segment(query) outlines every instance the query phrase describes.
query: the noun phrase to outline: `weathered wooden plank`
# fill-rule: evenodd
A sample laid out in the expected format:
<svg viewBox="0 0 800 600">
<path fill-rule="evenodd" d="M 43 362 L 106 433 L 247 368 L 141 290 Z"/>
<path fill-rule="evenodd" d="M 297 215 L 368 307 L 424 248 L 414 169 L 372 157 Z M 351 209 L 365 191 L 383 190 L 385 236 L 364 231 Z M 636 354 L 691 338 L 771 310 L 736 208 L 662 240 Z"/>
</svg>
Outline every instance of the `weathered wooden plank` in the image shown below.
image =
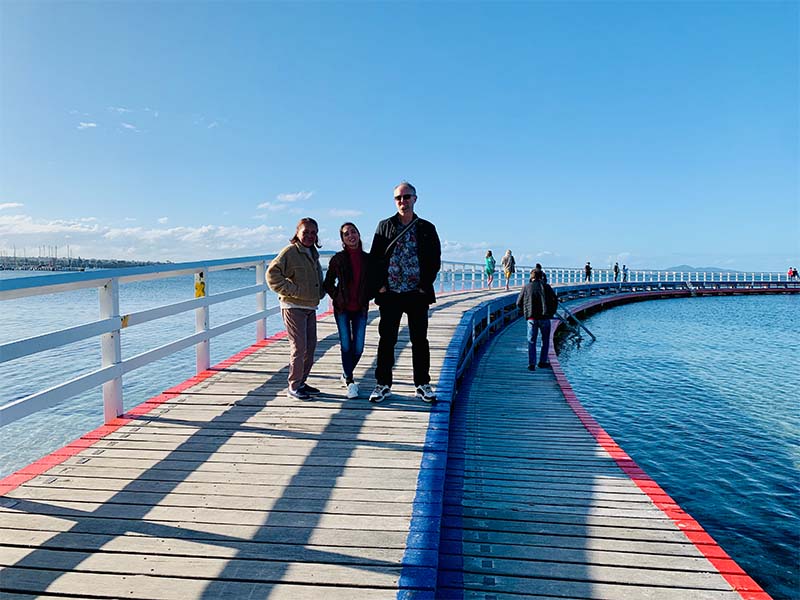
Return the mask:
<svg viewBox="0 0 800 600">
<path fill-rule="evenodd" d="M 559 562 L 552 560 L 517 560 L 493 556 L 488 558 L 468 556 L 440 556 L 440 567 L 446 570 L 456 568 L 462 569 L 465 577 L 475 574 L 536 579 L 561 579 L 576 582 L 620 584 L 634 586 L 662 587 L 667 583 L 673 587 L 691 590 L 706 590 L 731 591 L 730 585 L 717 573 L 710 571 L 708 562 L 697 558 L 694 569 L 675 571 L 652 565 L 645 568 L 638 566 L 609 566 L 599 562 L 586 560 L 579 562 Z"/>
<path fill-rule="evenodd" d="M 267 513 L 270 525 L 303 528 L 354 529 L 365 529 L 395 531 L 407 531 L 410 520 L 410 509 L 407 514 L 399 516 L 352 514 L 342 514 L 319 512 L 295 512 L 287 510 L 269 510 L 273 503 L 264 510 L 247 511 L 206 508 L 202 507 L 190 508 L 175 506 L 149 506 L 145 508 L 128 505 L 118 506 L 101 503 L 61 502 L 33 503 L 26 500 L 19 500 L 12 510 L 36 511 L 40 515 L 75 517 L 81 515 L 125 520 L 145 518 L 149 520 L 168 523 L 203 523 L 245 525 L 256 525 L 263 524 Z M 0 509 L 0 513 L 9 509 Z"/>
<path fill-rule="evenodd" d="M 14 567 L 4 569 L 0 590 L 31 590 L 37 592 L 49 592 L 53 594 L 80 595 L 85 594 L 95 598 L 130 598 L 138 600 L 185 600 L 189 598 L 202 598 L 206 600 L 230 600 L 236 598 L 268 598 L 272 600 L 350 600 L 391 599 L 396 597 L 396 588 L 374 588 L 322 585 L 298 585 L 294 584 L 233 581 L 216 582 L 207 578 L 195 577 L 158 577 L 142 574 L 133 574 L 122 577 L 118 574 L 74 572 L 64 572 L 55 577 L 48 571 Z"/>
<path fill-rule="evenodd" d="M 441 598 L 461 597 L 461 589 L 465 598 L 487 600 L 515 600 L 521 597 L 528 598 L 539 598 L 551 600 L 555 598 L 574 599 L 609 600 L 631 599 L 640 600 L 742 600 L 738 592 L 717 590 L 698 590 L 679 587 L 638 586 L 554 579 L 512 577 L 499 575 L 463 574 L 447 572 L 440 575 L 438 592 Z"/>
<path fill-rule="evenodd" d="M 24 496 L 14 496 L 43 500 L 51 497 L 51 490 L 63 490 L 66 494 L 78 490 L 133 493 L 138 492 L 158 494 L 204 495 L 219 493 L 220 497 L 306 499 L 349 500 L 371 502 L 412 502 L 417 494 L 414 490 L 404 489 L 393 489 L 389 490 L 361 487 L 312 487 L 292 484 L 281 486 L 263 484 L 251 481 L 246 484 L 180 483 L 140 480 L 113 479 L 92 477 L 76 478 L 41 476 L 26 483 L 20 490 L 24 490 Z"/>
<path fill-rule="evenodd" d="M 368 565 L 354 565 L 329 562 L 279 561 L 232 558 L 223 559 L 207 557 L 165 555 L 145 555 L 130 553 L 110 553 L 99 550 L 80 552 L 0 546 L 0 565 L 7 566 L 22 564 L 29 568 L 46 569 L 50 571 L 89 573 L 110 573 L 129 576 L 140 574 L 161 577 L 180 577 L 272 583 L 318 584 L 388 588 L 396 587 L 400 574 L 401 566 L 375 561 Z M 319 552 L 320 559 L 327 559 L 331 552 Z"/>
<path fill-rule="evenodd" d="M 309 528 L 289 526 L 268 523 L 260 525 L 247 524 L 168 522 L 100 518 L 89 515 L 68 514 L 63 516 L 51 516 L 40 514 L 0 513 L 0 527 L 6 529 L 96 534 L 108 536 L 125 535 L 131 533 L 155 537 L 165 537 L 173 539 L 222 541 L 226 543 L 242 541 L 304 545 L 392 548 L 404 548 L 407 532 L 372 529 L 351 529 Z"/>
<path fill-rule="evenodd" d="M 7 494 L 10 499 L 45 501 L 48 505 L 71 507 L 85 512 L 94 511 L 101 505 L 110 510 L 116 505 L 122 514 L 130 507 L 138 506 L 218 509 L 232 511 L 272 511 L 281 506 L 284 511 L 317 513 L 324 512 L 354 515 L 396 516 L 407 515 L 411 509 L 409 502 L 388 502 L 349 500 L 333 500 L 327 497 L 307 498 L 288 498 L 282 494 L 272 497 L 241 497 L 226 495 L 202 494 L 163 494 L 142 492 L 50 489 L 37 488 L 30 492 L 27 488 L 22 488 Z"/>
<path fill-rule="evenodd" d="M 327 563 L 361 565 L 382 564 L 400 566 L 405 549 L 401 547 L 390 548 L 361 546 L 331 546 L 264 543 L 233 539 L 213 542 L 200 539 L 183 539 L 127 534 L 113 536 L 67 532 L 56 535 L 52 531 L 0 529 L 0 535 L 5 541 L 4 545 L 47 548 L 53 550 L 81 550 L 97 548 L 109 553 L 136 553 L 146 555 L 170 555 L 190 557 L 200 557 L 252 559 L 279 561 L 319 562 L 323 556 Z"/>
</svg>

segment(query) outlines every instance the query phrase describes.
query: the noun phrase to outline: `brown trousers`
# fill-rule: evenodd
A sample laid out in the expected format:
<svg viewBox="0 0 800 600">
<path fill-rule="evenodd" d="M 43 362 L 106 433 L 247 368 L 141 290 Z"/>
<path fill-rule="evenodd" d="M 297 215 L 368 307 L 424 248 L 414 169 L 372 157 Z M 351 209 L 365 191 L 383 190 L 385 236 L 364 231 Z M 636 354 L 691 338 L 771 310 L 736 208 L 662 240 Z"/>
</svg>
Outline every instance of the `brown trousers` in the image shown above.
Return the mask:
<svg viewBox="0 0 800 600">
<path fill-rule="evenodd" d="M 287 333 L 290 346 L 290 353 L 288 382 L 291 389 L 296 390 L 302 386 L 308 377 L 314 362 L 314 355 L 317 342 L 317 330 L 316 309 L 307 309 L 291 308 L 281 310 Z"/>
</svg>

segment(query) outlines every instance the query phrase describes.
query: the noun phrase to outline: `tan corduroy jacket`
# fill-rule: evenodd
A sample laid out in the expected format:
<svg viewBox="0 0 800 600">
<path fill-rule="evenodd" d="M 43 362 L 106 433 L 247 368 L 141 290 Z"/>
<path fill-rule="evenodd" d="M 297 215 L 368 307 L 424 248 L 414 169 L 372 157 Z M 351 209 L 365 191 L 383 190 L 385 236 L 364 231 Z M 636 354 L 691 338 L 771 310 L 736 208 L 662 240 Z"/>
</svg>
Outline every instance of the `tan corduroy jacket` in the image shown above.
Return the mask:
<svg viewBox="0 0 800 600">
<path fill-rule="evenodd" d="M 285 247 L 269 265 L 266 276 L 267 284 L 278 295 L 280 300 L 286 303 L 314 308 L 318 306 L 320 300 L 325 295 L 322 272 L 317 249 L 313 247 L 306 249 L 299 243 L 294 243 Z"/>
</svg>

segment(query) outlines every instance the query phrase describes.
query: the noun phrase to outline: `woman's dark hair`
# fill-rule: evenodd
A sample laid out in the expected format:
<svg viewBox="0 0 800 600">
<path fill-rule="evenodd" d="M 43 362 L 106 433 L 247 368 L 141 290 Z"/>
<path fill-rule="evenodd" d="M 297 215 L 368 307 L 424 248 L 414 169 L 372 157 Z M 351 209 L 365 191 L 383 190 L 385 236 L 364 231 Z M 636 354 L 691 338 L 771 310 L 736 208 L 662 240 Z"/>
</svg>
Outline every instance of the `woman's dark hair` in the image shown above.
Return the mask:
<svg viewBox="0 0 800 600">
<path fill-rule="evenodd" d="M 317 230 L 317 234 L 316 239 L 314 245 L 318 248 L 323 247 L 319 240 L 318 234 L 319 228 L 318 224 L 316 220 L 310 217 L 303 217 L 297 224 L 295 233 L 293 237 L 291 238 L 290 243 L 302 243 L 299 238 L 298 235 L 300 228 L 305 225 L 313 225 Z"/>
<path fill-rule="evenodd" d="M 492 252 L 491 250 L 487 250 L 486 257 L 488 257 L 492 256 Z"/>
<path fill-rule="evenodd" d="M 363 249 L 362 247 L 362 243 L 359 229 L 354 223 L 350 222 L 344 222 L 339 228 L 340 238 L 342 241 L 342 245 L 343 249 L 346 249 L 346 245 L 344 243 L 344 235 L 343 231 L 345 227 L 350 226 L 355 229 L 359 236 L 359 242 L 358 246 L 359 250 Z"/>
</svg>

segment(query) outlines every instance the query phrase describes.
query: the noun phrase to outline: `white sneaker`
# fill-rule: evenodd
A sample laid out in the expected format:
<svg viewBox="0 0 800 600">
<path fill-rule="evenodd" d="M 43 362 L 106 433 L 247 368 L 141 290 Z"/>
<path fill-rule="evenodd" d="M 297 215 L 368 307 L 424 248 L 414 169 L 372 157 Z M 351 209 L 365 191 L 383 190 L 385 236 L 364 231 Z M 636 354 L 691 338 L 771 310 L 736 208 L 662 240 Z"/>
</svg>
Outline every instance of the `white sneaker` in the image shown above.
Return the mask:
<svg viewBox="0 0 800 600">
<path fill-rule="evenodd" d="M 436 401 L 436 396 L 430 384 L 425 384 L 416 386 L 416 396 L 426 402 L 432 402 Z"/>
<path fill-rule="evenodd" d="M 386 398 L 391 395 L 391 387 L 389 386 L 377 384 L 370 396 L 369 399 L 370 402 L 378 403 L 382 401 Z"/>
<path fill-rule="evenodd" d="M 357 383 L 350 383 L 347 387 L 347 391 L 346 395 L 348 399 L 353 399 L 358 397 L 359 393 L 359 389 Z"/>
</svg>

